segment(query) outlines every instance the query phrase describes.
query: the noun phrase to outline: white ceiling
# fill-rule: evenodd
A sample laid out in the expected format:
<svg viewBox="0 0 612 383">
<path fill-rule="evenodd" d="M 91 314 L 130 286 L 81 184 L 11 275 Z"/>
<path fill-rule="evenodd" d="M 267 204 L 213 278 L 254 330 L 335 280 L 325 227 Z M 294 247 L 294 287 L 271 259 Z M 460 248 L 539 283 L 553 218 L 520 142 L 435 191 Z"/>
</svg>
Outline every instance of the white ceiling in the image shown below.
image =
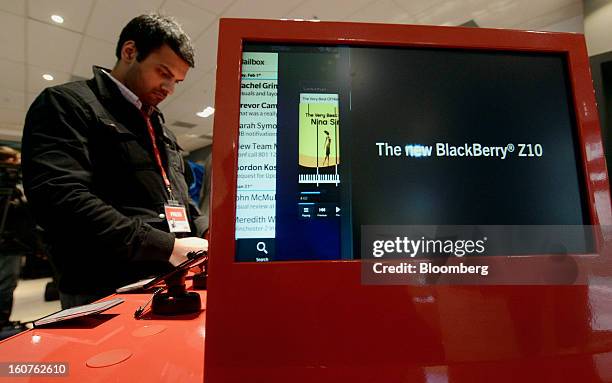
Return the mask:
<svg viewBox="0 0 612 383">
<path fill-rule="evenodd" d="M 95 64 L 110 67 L 114 64 L 115 43 L 122 28 L 132 17 L 151 11 L 161 11 L 176 18 L 192 38 L 196 52 L 196 67 L 190 71 L 185 82 L 178 86 L 175 93 L 160 106 L 166 117 L 166 121 L 179 137 L 182 144 L 188 151 L 211 144 L 212 118 L 201 119 L 194 114 L 209 105 L 214 106 L 216 50 L 219 18 L 226 17 L 319 19 L 326 21 L 346 21 L 444 25 L 459 25 L 473 19 L 481 27 L 583 32 L 583 9 L 582 0 L 136 0 L 0 0 L 0 139 L 20 140 L 24 117 L 28 107 L 40 91 L 46 87 L 68 81 L 74 76 L 91 78 L 91 66 Z M 189 129 L 171 126 L 177 120 L 198 125 Z M 49 18 L 53 14 L 63 15 L 65 22 L 59 26 Z M 51 73 L 55 79 L 48 82 L 41 77 L 45 73 Z"/>
</svg>

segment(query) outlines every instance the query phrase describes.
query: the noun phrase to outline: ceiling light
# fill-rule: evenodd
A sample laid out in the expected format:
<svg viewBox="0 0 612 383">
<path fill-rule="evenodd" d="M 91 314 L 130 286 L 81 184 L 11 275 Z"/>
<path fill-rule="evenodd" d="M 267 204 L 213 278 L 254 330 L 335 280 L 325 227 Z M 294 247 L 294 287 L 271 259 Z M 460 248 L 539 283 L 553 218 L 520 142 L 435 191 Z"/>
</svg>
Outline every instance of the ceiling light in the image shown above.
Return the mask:
<svg viewBox="0 0 612 383">
<path fill-rule="evenodd" d="M 213 107 L 209 106 L 208 106 L 201 111 L 196 113 L 196 115 L 202 118 L 206 118 L 210 116 L 214 113 L 215 109 Z"/>
<path fill-rule="evenodd" d="M 62 16 L 54 14 L 54 15 L 51 16 L 51 20 L 56 23 L 58 24 L 62 24 L 64 22 L 64 18 Z"/>
<path fill-rule="evenodd" d="M 54 80 L 54 78 L 51 74 L 47 74 L 47 73 L 42 75 L 43 79 L 48 80 L 46 81 L 50 81 Z"/>
</svg>

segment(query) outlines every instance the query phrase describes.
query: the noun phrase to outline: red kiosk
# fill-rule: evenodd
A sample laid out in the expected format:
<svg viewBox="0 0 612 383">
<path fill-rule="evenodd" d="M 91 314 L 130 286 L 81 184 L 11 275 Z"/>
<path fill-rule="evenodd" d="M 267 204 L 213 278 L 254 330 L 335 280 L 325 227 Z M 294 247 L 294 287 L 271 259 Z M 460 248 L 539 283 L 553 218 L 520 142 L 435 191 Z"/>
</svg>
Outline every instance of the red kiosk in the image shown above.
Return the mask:
<svg viewBox="0 0 612 383">
<path fill-rule="evenodd" d="M 275 382 L 421 382 L 612 381 L 612 325 L 609 306 L 596 308 L 591 284 L 574 285 L 404 286 L 370 286 L 360 283 L 360 260 L 341 259 L 288 259 L 269 237 L 244 235 L 244 224 L 266 227 L 243 211 L 237 216 L 245 185 L 237 174 L 247 169 L 242 145 L 252 140 L 246 125 L 250 100 L 252 66 L 258 58 L 242 52 L 276 52 L 279 118 L 277 132 L 301 129 L 280 104 L 283 85 L 280 72 L 292 70 L 281 54 L 296 47 L 363 47 L 496 53 L 557 55 L 565 65 L 569 90 L 568 100 L 574 132 L 579 184 L 583 191 L 585 225 L 610 225 L 612 221 L 609 184 L 584 39 L 581 35 L 535 32 L 421 26 L 226 19 L 220 23 L 215 116 L 210 279 L 208 297 L 205 378 L 208 383 L 256 381 Z M 538 254 L 517 256 L 518 267 L 527 268 L 538 265 Z M 610 271 L 603 274 L 601 292 L 611 290 Z M 244 243 L 261 258 L 242 258 Z M 337 92 L 327 83 L 314 90 L 328 94 Z M 267 262 L 265 249 L 276 251 L 277 261 Z M 340 96 L 340 116 L 348 108 Z M 600 251 L 604 243 L 599 239 L 593 253 Z M 299 181 L 277 178 L 278 183 Z M 340 117 L 340 131 L 347 131 Z M 277 172 L 283 166 L 279 154 Z M 261 65 L 270 65 L 261 55 Z M 293 144 L 297 149 L 301 136 Z"/>
</svg>

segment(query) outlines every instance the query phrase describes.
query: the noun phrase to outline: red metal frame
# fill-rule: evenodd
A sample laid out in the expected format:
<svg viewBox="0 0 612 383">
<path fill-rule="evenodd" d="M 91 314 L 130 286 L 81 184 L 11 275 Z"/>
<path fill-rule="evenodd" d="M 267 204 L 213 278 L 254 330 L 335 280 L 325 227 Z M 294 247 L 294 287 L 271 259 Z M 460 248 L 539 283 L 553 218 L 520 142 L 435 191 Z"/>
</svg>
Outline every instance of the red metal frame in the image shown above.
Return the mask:
<svg viewBox="0 0 612 383">
<path fill-rule="evenodd" d="M 232 19 L 223 19 L 220 24 L 214 132 L 210 278 L 208 295 L 205 375 L 207 383 L 257 381 L 275 382 L 330 381 L 427 382 L 430 376 L 445 375 L 450 382 L 501 381 L 605 381 L 601 374 L 612 374 L 612 324 L 607 323 L 604 331 L 594 331 L 591 325 L 599 314 L 591 308 L 588 286 L 363 286 L 360 282 L 360 265 L 359 261 L 311 262 L 235 263 L 235 215 L 241 57 L 243 41 L 356 45 L 377 45 L 566 53 L 571 81 L 592 224 L 612 225 L 609 184 L 585 43 L 582 35 L 450 27 Z M 611 363 L 596 363 L 603 358 Z M 521 366 L 540 367 L 523 370 Z"/>
</svg>

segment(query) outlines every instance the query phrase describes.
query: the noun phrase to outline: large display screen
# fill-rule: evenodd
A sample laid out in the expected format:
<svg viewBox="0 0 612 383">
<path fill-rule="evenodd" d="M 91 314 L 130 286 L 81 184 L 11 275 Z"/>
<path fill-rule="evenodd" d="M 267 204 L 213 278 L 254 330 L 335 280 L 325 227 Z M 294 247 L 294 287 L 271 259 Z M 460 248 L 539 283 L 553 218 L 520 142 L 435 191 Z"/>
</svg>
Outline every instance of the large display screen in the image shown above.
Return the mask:
<svg viewBox="0 0 612 383">
<path fill-rule="evenodd" d="M 236 261 L 340 260 L 360 258 L 357 238 L 363 225 L 589 225 L 589 219 L 568 74 L 564 55 L 520 52 L 381 47 L 281 45 L 245 43 L 243 47 L 236 208 Z"/>
</svg>

